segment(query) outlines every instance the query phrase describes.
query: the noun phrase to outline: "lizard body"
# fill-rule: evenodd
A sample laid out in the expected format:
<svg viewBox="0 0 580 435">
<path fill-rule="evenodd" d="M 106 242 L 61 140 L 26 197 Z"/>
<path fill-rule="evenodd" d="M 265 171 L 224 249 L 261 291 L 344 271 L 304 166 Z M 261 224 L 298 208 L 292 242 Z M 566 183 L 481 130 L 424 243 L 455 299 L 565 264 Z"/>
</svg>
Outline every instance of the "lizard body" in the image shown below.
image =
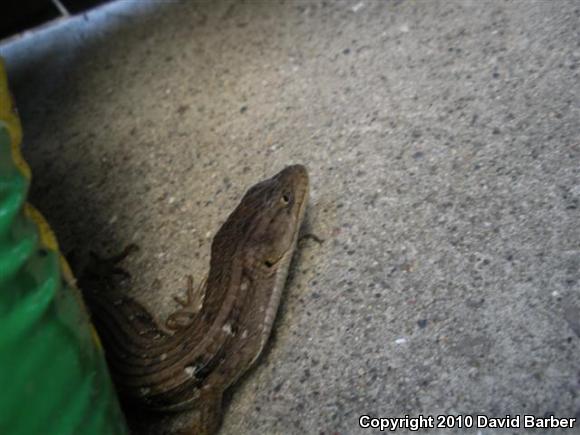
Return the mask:
<svg viewBox="0 0 580 435">
<path fill-rule="evenodd" d="M 191 318 L 188 324 L 179 326 L 172 334 L 167 332 L 143 306 L 131 298 L 108 292 L 86 291 L 87 300 L 103 343 L 114 380 L 120 393 L 148 408 L 165 411 L 176 411 L 193 408 L 200 410 L 191 434 L 210 434 L 216 431 L 221 421 L 222 394 L 247 371 L 260 355 L 270 334 L 308 200 L 309 183 L 306 169 L 299 164 L 286 168 L 273 177 L 255 185 L 248 192 L 217 233 L 212 243 L 210 265 L 202 307 Z"/>
</svg>

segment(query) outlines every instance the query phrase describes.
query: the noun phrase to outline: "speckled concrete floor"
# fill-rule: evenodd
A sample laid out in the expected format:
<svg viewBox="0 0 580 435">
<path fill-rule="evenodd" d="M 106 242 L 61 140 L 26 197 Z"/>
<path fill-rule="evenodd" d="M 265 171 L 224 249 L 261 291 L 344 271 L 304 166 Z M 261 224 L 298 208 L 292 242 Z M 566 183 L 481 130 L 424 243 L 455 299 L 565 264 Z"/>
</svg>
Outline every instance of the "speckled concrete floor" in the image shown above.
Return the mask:
<svg viewBox="0 0 580 435">
<path fill-rule="evenodd" d="M 135 240 L 143 249 L 126 263 L 134 278 L 132 293 L 164 315 L 175 308 L 170 295 L 183 289 L 185 274 L 205 275 L 210 239 L 248 186 L 291 163 L 305 163 L 311 173 L 312 193 L 307 228 L 326 240 L 324 244 L 305 243 L 295 260 L 273 339 L 260 365 L 237 387 L 227 408 L 222 434 L 367 434 L 357 425 L 360 414 L 387 417 L 448 414 L 530 414 L 580 418 L 580 238 L 579 234 L 580 102 L 580 5 L 576 2 L 421 2 L 364 0 L 352 2 L 242 2 L 120 3 L 2 45 L 25 130 L 25 153 L 35 173 L 32 199 L 51 221 L 66 252 L 76 246 L 110 253 Z"/>
</svg>

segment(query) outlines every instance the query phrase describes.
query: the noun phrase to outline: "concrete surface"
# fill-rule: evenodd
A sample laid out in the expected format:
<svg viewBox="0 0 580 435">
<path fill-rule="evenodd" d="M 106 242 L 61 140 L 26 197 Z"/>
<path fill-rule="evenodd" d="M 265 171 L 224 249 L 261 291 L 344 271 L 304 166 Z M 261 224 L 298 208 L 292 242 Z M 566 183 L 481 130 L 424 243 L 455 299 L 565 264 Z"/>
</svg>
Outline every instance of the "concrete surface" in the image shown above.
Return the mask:
<svg viewBox="0 0 580 435">
<path fill-rule="evenodd" d="M 175 307 L 170 295 L 183 290 L 187 272 L 201 278 L 206 271 L 210 239 L 248 186 L 291 163 L 306 163 L 311 174 L 312 196 L 307 228 L 327 241 L 322 245 L 307 241 L 295 260 L 273 339 L 259 366 L 235 389 L 226 410 L 222 434 L 363 434 L 357 420 L 361 414 L 384 417 L 453 414 L 500 416 L 526 414 L 580 418 L 580 239 L 579 234 L 580 104 L 580 4 L 576 2 L 475 2 L 372 1 L 348 2 L 122 2 L 2 44 L 25 131 L 25 154 L 35 174 L 32 198 L 53 224 L 66 252 L 76 246 L 114 253 L 133 240 L 143 249 L 125 263 L 134 276 L 132 292 L 164 316 Z"/>
</svg>

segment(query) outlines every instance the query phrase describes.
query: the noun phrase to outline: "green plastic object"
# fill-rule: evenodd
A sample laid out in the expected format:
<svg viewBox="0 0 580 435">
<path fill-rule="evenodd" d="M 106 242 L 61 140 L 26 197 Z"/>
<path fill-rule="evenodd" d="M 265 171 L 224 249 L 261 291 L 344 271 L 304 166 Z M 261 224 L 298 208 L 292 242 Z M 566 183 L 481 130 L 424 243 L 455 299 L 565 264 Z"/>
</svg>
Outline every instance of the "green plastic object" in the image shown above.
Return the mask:
<svg viewBox="0 0 580 435">
<path fill-rule="evenodd" d="M 20 155 L 20 124 L 9 95 L 3 65 L 0 58 L 0 435 L 66 435 L 70 434 L 95 435 L 127 435 L 128 431 L 105 362 L 104 355 L 68 266 L 59 251 L 56 239 L 39 212 L 26 202 L 30 178 L 30 170 Z"/>
</svg>

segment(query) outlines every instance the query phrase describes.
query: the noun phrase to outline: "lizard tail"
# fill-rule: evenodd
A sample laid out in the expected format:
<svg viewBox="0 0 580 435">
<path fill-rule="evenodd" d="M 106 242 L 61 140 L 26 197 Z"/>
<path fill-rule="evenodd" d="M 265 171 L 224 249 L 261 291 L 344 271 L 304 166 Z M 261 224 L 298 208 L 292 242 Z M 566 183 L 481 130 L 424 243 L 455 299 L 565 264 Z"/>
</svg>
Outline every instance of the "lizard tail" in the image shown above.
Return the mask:
<svg viewBox="0 0 580 435">
<path fill-rule="evenodd" d="M 222 422 L 222 393 L 213 391 L 203 392 L 199 402 L 199 406 L 194 413 L 192 421 L 187 428 L 184 428 L 175 433 L 175 435 L 215 435 L 220 427 Z"/>
</svg>

